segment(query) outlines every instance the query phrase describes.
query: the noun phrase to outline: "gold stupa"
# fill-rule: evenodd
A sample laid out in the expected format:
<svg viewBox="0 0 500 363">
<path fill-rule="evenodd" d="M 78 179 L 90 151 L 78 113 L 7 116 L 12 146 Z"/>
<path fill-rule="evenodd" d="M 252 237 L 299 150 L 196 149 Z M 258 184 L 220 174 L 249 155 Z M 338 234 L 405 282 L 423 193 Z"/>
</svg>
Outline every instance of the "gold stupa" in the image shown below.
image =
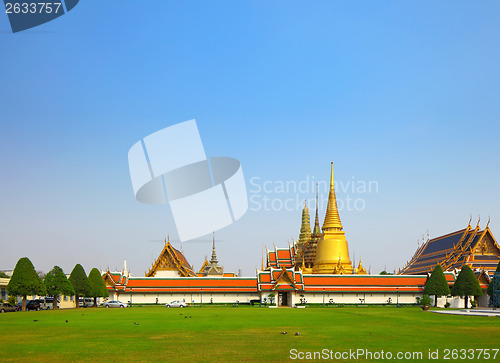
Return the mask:
<svg viewBox="0 0 500 363">
<path fill-rule="evenodd" d="M 333 161 L 331 167 L 331 175 L 329 196 L 327 209 L 322 229 L 323 233 L 317 244 L 315 262 L 314 261 L 313 274 L 353 274 L 353 268 L 349 256 L 348 245 L 339 216 L 334 186 Z"/>
</svg>

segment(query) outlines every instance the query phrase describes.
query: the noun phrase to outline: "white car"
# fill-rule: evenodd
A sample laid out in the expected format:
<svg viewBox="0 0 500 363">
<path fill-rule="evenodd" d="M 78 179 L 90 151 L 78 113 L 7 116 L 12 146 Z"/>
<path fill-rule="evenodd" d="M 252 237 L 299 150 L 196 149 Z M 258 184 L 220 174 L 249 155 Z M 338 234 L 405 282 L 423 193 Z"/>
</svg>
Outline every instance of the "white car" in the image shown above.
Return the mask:
<svg viewBox="0 0 500 363">
<path fill-rule="evenodd" d="M 118 301 L 108 301 L 104 303 L 104 307 L 107 308 L 125 308 L 129 306 L 127 305 L 129 304 Z"/>
<path fill-rule="evenodd" d="M 189 306 L 184 302 L 176 300 L 169 303 L 165 304 L 165 307 L 169 308 L 172 307 L 176 307 L 183 308 Z"/>
</svg>

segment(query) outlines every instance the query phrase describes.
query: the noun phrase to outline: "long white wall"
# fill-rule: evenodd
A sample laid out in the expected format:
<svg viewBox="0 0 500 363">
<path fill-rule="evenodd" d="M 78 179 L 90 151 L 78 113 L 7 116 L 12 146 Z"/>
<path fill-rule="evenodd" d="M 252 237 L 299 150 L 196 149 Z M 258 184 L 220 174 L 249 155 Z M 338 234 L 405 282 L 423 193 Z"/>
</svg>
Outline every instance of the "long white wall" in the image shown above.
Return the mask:
<svg viewBox="0 0 500 363">
<path fill-rule="evenodd" d="M 110 292 L 110 296 L 107 300 L 118 300 L 124 302 L 132 301 L 132 304 L 165 304 L 175 300 L 179 300 L 188 303 L 200 304 L 217 303 L 234 303 L 237 301 L 241 303 L 248 303 L 252 300 L 259 300 L 259 294 L 257 293 L 195 293 L 140 293 L 133 292 L 132 294 L 128 293 L 122 293 Z"/>
<path fill-rule="evenodd" d="M 288 304 L 290 306 L 301 303 L 304 298 L 306 303 L 319 304 L 325 303 L 326 304 L 386 304 L 390 302 L 392 304 L 416 304 L 416 297 L 420 297 L 423 295 L 419 294 L 399 293 L 399 295 L 395 293 L 368 293 L 364 294 L 360 293 L 323 293 L 290 292 Z M 270 292 L 261 292 L 261 297 L 262 299 L 266 298 L 269 304 L 269 296 Z M 279 304 L 278 292 L 274 292 L 274 299 L 275 304 Z"/>
</svg>

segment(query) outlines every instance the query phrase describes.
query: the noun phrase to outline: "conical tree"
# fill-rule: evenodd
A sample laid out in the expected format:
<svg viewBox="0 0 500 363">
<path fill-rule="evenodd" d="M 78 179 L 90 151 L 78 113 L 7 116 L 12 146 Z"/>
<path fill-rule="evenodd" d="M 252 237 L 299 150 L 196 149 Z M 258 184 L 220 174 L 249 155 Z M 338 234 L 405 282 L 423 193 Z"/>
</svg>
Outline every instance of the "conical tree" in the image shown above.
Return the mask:
<svg viewBox="0 0 500 363">
<path fill-rule="evenodd" d="M 491 299 L 493 296 L 493 281 L 491 281 L 488 286 L 487 293 L 490 297 Z M 500 273 L 500 262 L 499 262 L 496 269 L 495 273 Z M 491 276 L 492 278 L 494 277 L 492 276 Z"/>
<path fill-rule="evenodd" d="M 429 295 L 434 295 L 434 306 L 437 306 L 437 300 L 438 296 L 446 295 L 450 295 L 450 290 L 441 266 L 438 264 L 434 269 L 425 286 L 424 290 L 424 294 Z"/>
<path fill-rule="evenodd" d="M 90 286 L 89 281 L 83 268 L 80 264 L 77 264 L 72 271 L 69 280 L 73 287 L 75 292 L 76 308 L 79 308 L 79 300 L 80 296 L 85 297 L 90 296 Z"/>
<path fill-rule="evenodd" d="M 453 286 L 451 291 L 451 295 L 456 296 L 464 296 L 465 300 L 464 305 L 465 308 L 468 308 L 468 297 L 473 296 L 477 297 L 482 296 L 482 291 L 478 281 L 470 267 L 464 264 Z"/>
<path fill-rule="evenodd" d="M 31 261 L 26 257 L 19 259 L 16 265 L 11 278 L 7 286 L 8 295 L 23 296 L 22 311 L 26 311 L 26 299 L 27 295 L 45 295 L 45 287 L 41 279 L 38 275 Z"/>
<path fill-rule="evenodd" d="M 90 285 L 90 297 L 94 297 L 94 307 L 97 307 L 97 297 L 108 297 L 109 293 L 102 277 L 98 269 L 94 267 L 90 272 L 88 278 Z"/>
<path fill-rule="evenodd" d="M 53 309 L 57 309 L 57 302 L 59 295 L 73 296 L 75 293 L 74 289 L 71 283 L 67 278 L 62 269 L 58 266 L 54 266 L 52 270 L 45 276 L 44 282 L 48 295 L 54 297 L 53 305 Z"/>
</svg>

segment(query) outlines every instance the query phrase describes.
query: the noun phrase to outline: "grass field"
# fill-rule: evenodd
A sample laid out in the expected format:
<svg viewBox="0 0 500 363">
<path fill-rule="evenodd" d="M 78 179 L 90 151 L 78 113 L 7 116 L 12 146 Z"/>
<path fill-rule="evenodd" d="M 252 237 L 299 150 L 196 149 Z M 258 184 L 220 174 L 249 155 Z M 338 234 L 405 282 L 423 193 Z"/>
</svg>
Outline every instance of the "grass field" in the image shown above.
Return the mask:
<svg viewBox="0 0 500 363">
<path fill-rule="evenodd" d="M 0 361 L 110 361 L 159 361 L 164 362 L 260 361 L 264 362 L 290 361 L 290 350 L 295 348 L 299 352 L 312 352 L 326 349 L 334 352 L 363 349 L 373 352 L 390 352 L 395 356 L 397 352 L 423 352 L 423 361 L 427 361 L 428 351 L 439 349 L 439 361 L 454 361 L 444 359 L 445 349 L 500 349 L 500 318 L 453 316 L 424 312 L 418 307 L 397 308 L 393 307 L 357 307 L 298 309 L 273 309 L 253 307 L 212 307 L 176 309 L 169 309 L 162 307 L 136 307 L 126 309 L 77 309 L 50 311 L 8 313 L 0 315 Z M 500 352 L 493 361 L 500 361 Z M 478 362 L 485 358 L 468 360 Z"/>
</svg>

